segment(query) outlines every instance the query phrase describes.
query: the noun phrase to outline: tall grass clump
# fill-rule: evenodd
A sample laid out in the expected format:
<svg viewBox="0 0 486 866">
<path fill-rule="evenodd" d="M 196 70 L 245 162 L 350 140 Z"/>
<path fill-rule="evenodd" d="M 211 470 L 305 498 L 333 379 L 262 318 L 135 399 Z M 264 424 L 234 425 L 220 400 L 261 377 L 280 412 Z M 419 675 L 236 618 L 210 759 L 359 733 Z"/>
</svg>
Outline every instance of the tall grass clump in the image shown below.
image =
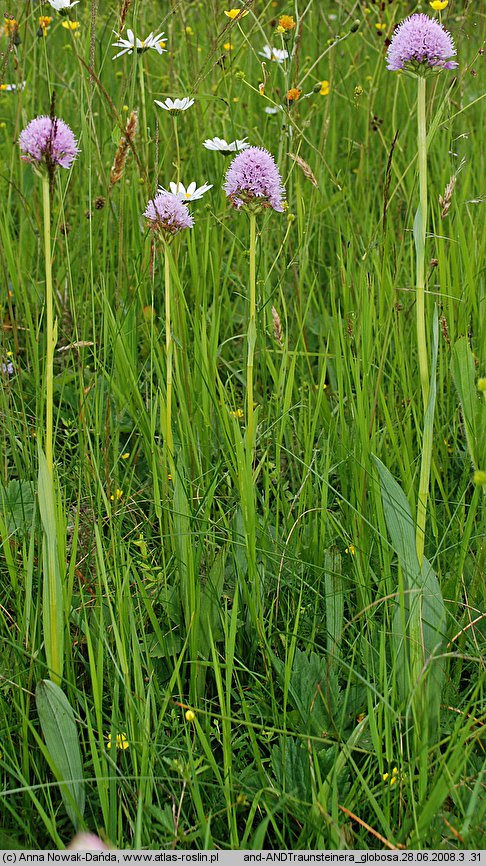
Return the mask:
<svg viewBox="0 0 486 866">
<path fill-rule="evenodd" d="M 0 367 L 0 576 L 4 590 L 0 610 L 1 847 L 64 848 L 74 840 L 121 848 L 242 849 L 479 849 L 484 841 L 486 373 L 481 56 L 485 22 L 478 5 L 452 0 L 418 6 L 408 0 L 377 4 L 299 2 L 278 6 L 259 0 L 228 9 L 220 2 L 155 4 L 52 0 L 21 5 L 4 16 L 0 38 L 0 264 L 2 273 Z M 43 139 L 24 149 L 26 130 L 40 120 Z M 436 40 L 425 56 L 420 28 L 428 28 Z"/>
</svg>

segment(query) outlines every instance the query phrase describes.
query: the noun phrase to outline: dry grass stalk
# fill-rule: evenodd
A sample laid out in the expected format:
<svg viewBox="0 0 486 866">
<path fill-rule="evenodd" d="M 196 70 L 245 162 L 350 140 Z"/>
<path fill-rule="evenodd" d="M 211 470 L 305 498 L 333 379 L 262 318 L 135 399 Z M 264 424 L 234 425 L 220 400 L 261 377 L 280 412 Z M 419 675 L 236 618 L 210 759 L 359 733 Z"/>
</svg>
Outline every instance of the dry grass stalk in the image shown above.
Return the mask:
<svg viewBox="0 0 486 866">
<path fill-rule="evenodd" d="M 120 11 L 120 15 L 119 32 L 121 33 L 123 32 L 125 20 L 130 6 L 131 4 L 131 0 L 123 0 L 122 6 Z"/>
<path fill-rule="evenodd" d="M 129 149 L 132 145 L 137 131 L 138 121 L 138 117 L 136 112 L 132 111 L 127 121 L 124 134 L 122 136 L 117 150 L 115 156 L 114 162 L 110 172 L 110 180 L 109 193 L 117 182 L 121 179 L 124 169 Z"/>
<path fill-rule="evenodd" d="M 441 219 L 444 219 L 448 214 L 451 204 L 453 194 L 459 172 L 461 171 L 465 163 L 465 159 L 463 158 L 454 174 L 451 177 L 444 191 L 444 196 L 439 196 L 439 202 L 441 209 Z"/>
<path fill-rule="evenodd" d="M 289 157 L 294 160 L 297 165 L 301 168 L 304 174 L 311 182 L 317 188 L 318 183 L 310 167 L 301 157 L 296 154 L 292 153 L 288 153 Z"/>
<path fill-rule="evenodd" d="M 274 330 L 274 337 L 277 342 L 281 347 L 283 344 L 283 332 L 280 317 L 276 309 L 272 306 L 271 310 L 272 314 Z"/>
</svg>

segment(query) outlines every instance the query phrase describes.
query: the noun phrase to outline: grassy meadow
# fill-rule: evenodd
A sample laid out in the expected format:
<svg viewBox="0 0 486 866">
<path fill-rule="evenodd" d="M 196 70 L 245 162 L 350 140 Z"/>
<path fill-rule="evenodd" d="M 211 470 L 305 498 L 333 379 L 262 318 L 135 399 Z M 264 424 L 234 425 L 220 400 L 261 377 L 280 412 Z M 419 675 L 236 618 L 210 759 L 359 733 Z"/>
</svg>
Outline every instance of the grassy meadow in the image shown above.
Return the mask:
<svg viewBox="0 0 486 866">
<path fill-rule="evenodd" d="M 0 658 L 0 841 L 2 848 L 65 848 L 77 830 L 89 829 L 115 848 L 244 849 L 473 849 L 486 843 L 485 585 L 486 561 L 486 317 L 483 112 L 485 14 L 480 2 L 451 0 L 441 13 L 413 0 L 247 0 L 244 17 L 230 18 L 225 0 L 81 1 L 62 16 L 44 1 L 8 4 L 0 38 L 0 163 Z M 386 46 L 398 21 L 419 10 L 441 20 L 456 41 L 458 68 L 427 76 L 427 188 L 425 320 L 432 406 L 423 400 L 417 348 L 414 216 L 418 206 L 416 80 L 386 68 Z M 214 136 L 264 147 L 275 157 L 285 188 L 285 210 L 258 213 L 252 256 L 248 214 L 231 206 L 222 188 L 232 157 L 202 146 Z M 57 168 L 50 188 L 49 247 L 42 179 L 21 157 L 17 138 L 31 119 L 52 111 L 72 128 L 80 149 L 71 169 Z M 213 187 L 188 207 L 195 222 L 165 249 L 142 215 L 159 186 L 195 181 Z M 256 296 L 252 437 L 248 434 L 248 303 L 253 264 Z M 423 559 L 415 547 L 421 468 L 431 448 Z M 118 54 L 115 32 L 125 39 L 129 28 L 141 39 L 162 33 L 166 49 Z M 171 289 L 172 420 L 168 421 L 167 287 Z M 153 103 L 170 97 L 195 101 L 176 116 Z M 53 332 L 46 323 L 47 259 L 52 263 Z M 53 473 L 44 457 L 49 404 L 53 413 Z M 52 399 L 46 389 L 48 333 L 54 344 Z M 289 53 L 282 62 L 260 55 L 266 45 Z M 278 32 L 280 16 L 291 15 L 297 27 Z"/>
</svg>

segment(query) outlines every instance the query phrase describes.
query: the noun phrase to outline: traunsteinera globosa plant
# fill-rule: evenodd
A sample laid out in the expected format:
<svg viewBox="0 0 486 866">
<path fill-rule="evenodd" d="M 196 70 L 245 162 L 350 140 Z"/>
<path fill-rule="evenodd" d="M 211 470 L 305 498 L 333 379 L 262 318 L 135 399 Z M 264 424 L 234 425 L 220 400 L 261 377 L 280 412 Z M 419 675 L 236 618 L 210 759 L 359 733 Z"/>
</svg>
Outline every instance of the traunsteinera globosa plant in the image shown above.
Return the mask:
<svg viewBox="0 0 486 866">
<path fill-rule="evenodd" d="M 437 579 L 424 554 L 428 493 L 429 489 L 436 390 L 435 374 L 438 340 L 437 310 L 435 311 L 431 343 L 432 353 L 430 368 L 427 341 L 425 293 L 425 264 L 427 213 L 427 159 L 426 86 L 427 78 L 442 71 L 455 68 L 457 64 L 452 58 L 456 53 L 452 37 L 438 21 L 424 14 L 413 14 L 396 27 L 387 54 L 387 68 L 392 71 L 401 71 L 417 80 L 417 143 L 419 198 L 413 229 L 416 257 L 416 319 L 418 362 L 424 415 L 421 456 L 421 465 L 415 529 L 415 555 L 413 549 L 407 552 L 407 568 L 403 567 L 405 596 L 401 598 L 401 623 L 405 622 L 408 640 L 407 660 L 403 659 L 408 668 L 408 693 L 404 697 L 410 697 L 417 735 L 423 744 L 433 731 L 430 721 L 433 717 L 436 735 L 442 677 L 438 661 L 433 662 L 427 671 L 432 656 L 440 647 L 444 623 L 444 605 Z M 395 635 L 403 645 L 402 626 Z"/>
<path fill-rule="evenodd" d="M 235 157 L 228 168 L 225 179 L 224 190 L 232 205 L 238 209 L 243 209 L 248 213 L 250 225 L 249 254 L 249 314 L 247 336 L 247 441 L 250 453 L 254 446 L 254 424 L 253 377 L 254 355 L 257 336 L 256 315 L 256 217 L 263 211 L 270 208 L 278 212 L 284 212 L 283 203 L 284 189 L 279 171 L 273 157 L 266 149 L 258 147 L 249 147 Z"/>
<path fill-rule="evenodd" d="M 166 339 L 166 401 L 165 424 L 165 439 L 169 468 L 175 478 L 174 451 L 172 428 L 172 394 L 173 372 L 173 345 L 171 327 L 171 294 L 169 246 L 175 236 L 184 229 L 193 227 L 194 220 L 185 203 L 176 195 L 163 191 L 149 201 L 144 214 L 157 238 L 163 244 L 164 254 L 165 319 Z"/>
<path fill-rule="evenodd" d="M 43 204 L 43 229 L 45 272 L 46 346 L 45 375 L 45 423 L 44 452 L 39 444 L 39 482 L 38 486 L 39 506 L 43 528 L 43 626 L 47 664 L 53 681 L 60 682 L 63 670 L 64 594 L 61 576 L 61 564 L 58 552 L 58 528 L 56 524 L 56 500 L 54 482 L 53 435 L 53 367 L 54 351 L 57 340 L 57 324 L 53 316 L 53 294 L 51 236 L 51 197 L 54 187 L 54 177 L 58 167 L 70 169 L 79 151 L 75 137 L 69 126 L 62 119 L 52 116 L 38 116 L 30 122 L 20 135 L 19 144 L 22 159 L 32 164 L 41 179 Z"/>
</svg>

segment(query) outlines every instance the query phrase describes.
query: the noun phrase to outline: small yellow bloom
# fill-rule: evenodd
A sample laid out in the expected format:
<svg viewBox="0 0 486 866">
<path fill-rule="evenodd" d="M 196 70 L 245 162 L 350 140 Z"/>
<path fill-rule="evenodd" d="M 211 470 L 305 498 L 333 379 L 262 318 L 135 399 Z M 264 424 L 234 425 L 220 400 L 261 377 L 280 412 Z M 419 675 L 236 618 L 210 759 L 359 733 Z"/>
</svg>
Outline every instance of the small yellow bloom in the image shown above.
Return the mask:
<svg viewBox="0 0 486 866">
<path fill-rule="evenodd" d="M 261 96 L 264 96 L 265 90 L 265 84 L 263 83 L 261 83 L 258 85 L 259 93 Z"/>
<path fill-rule="evenodd" d="M 432 0 L 429 4 L 434 11 L 440 11 L 444 10 L 447 6 L 448 4 L 448 0 Z"/>
<path fill-rule="evenodd" d="M 279 27 L 285 31 L 289 31 L 295 29 L 297 25 L 293 17 L 288 15 L 282 15 L 279 20 Z"/>
<path fill-rule="evenodd" d="M 187 722 L 193 722 L 195 719 L 195 714 L 192 710 L 188 709 L 185 714 L 185 718 Z"/>
<path fill-rule="evenodd" d="M 187 26 L 186 25 L 185 30 L 186 35 L 191 37 L 194 36 L 194 31 L 191 26 Z"/>
<path fill-rule="evenodd" d="M 130 457 L 130 452 L 125 452 L 121 455 L 121 459 L 126 460 Z"/>
<path fill-rule="evenodd" d="M 386 30 L 386 23 L 378 22 L 374 24 L 377 31 L 382 32 L 385 30 Z"/>
<path fill-rule="evenodd" d="M 63 20 L 62 23 L 62 27 L 75 33 L 78 29 L 79 29 L 80 25 L 78 21 Z"/>
<path fill-rule="evenodd" d="M 244 414 L 243 409 L 239 408 L 230 412 L 232 415 L 239 420 L 241 420 L 244 418 Z"/>
<path fill-rule="evenodd" d="M 112 501 L 119 500 L 123 497 L 123 490 L 116 488 L 115 493 L 110 496 L 110 500 Z"/>
<path fill-rule="evenodd" d="M 233 20 L 238 17 L 241 12 L 241 17 L 245 17 L 248 13 L 248 9 L 243 11 L 239 8 L 233 8 L 229 10 L 225 10 L 224 13 L 227 17 Z"/>
<path fill-rule="evenodd" d="M 15 35 L 18 29 L 18 23 L 16 19 L 12 17 L 8 16 L 4 16 L 4 31 L 6 36 L 9 37 Z"/>
<path fill-rule="evenodd" d="M 345 553 L 350 555 L 353 556 L 356 554 L 355 546 L 351 543 L 350 543 L 348 547 L 345 549 Z"/>
<path fill-rule="evenodd" d="M 52 21 L 52 17 L 48 16 L 40 16 L 38 20 L 39 20 L 39 31 L 40 31 L 39 35 L 46 36 L 48 28 Z"/>
<path fill-rule="evenodd" d="M 223 46 L 224 50 L 229 52 L 233 50 L 234 49 L 234 45 L 230 42 L 226 42 Z"/>
<path fill-rule="evenodd" d="M 325 80 L 324 80 L 322 81 L 321 82 L 321 87 L 319 93 L 322 96 L 326 96 L 329 94 L 330 90 L 330 85 L 329 81 Z"/>
<path fill-rule="evenodd" d="M 291 88 L 287 93 L 287 99 L 289 102 L 294 101 L 296 101 L 299 97 L 302 91 L 298 88 Z"/>
<path fill-rule="evenodd" d="M 388 782 L 390 787 L 397 783 L 400 779 L 399 771 L 397 767 L 393 767 L 391 773 L 385 773 L 382 777 L 384 783 Z"/>
<path fill-rule="evenodd" d="M 129 743 L 125 733 L 120 733 L 116 735 L 115 742 L 116 748 L 121 750 L 125 750 L 129 748 Z M 107 739 L 107 749 L 111 749 L 112 743 L 111 732 Z"/>
</svg>

